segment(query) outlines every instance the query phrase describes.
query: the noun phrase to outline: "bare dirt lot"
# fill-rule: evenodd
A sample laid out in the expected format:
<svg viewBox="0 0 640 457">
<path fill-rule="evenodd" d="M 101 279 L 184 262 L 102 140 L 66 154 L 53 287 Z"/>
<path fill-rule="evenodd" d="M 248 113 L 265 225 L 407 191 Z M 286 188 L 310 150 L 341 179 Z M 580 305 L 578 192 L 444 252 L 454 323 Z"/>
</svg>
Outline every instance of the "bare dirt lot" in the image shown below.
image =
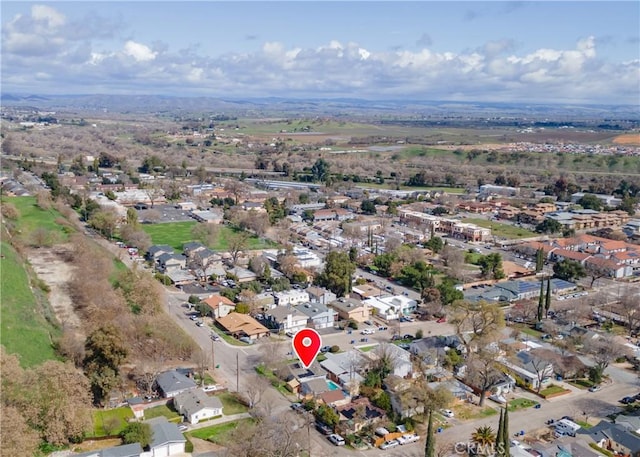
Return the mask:
<svg viewBox="0 0 640 457">
<path fill-rule="evenodd" d="M 617 144 L 630 145 L 640 145 L 640 134 L 627 134 L 623 135 L 620 135 L 614 138 L 613 142 Z"/>
<path fill-rule="evenodd" d="M 33 249 L 28 252 L 28 259 L 39 279 L 46 283 L 50 290 L 48 297 L 51 306 L 58 320 L 63 326 L 78 329 L 80 328 L 80 322 L 78 317 L 73 308 L 72 301 L 67 291 L 67 282 L 72 278 L 73 272 L 73 267 L 65 262 L 64 258 L 71 248 L 69 245 L 57 245 L 51 248 L 43 248 Z"/>
</svg>

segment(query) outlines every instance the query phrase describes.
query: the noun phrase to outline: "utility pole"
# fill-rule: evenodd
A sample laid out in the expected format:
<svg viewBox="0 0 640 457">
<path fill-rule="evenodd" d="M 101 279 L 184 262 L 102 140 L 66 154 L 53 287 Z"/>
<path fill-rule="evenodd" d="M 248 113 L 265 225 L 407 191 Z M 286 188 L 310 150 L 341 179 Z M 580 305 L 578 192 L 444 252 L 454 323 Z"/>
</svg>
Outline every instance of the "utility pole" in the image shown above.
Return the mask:
<svg viewBox="0 0 640 457">
<path fill-rule="evenodd" d="M 240 353 L 236 352 L 236 391 L 239 392 L 239 354 Z"/>
<path fill-rule="evenodd" d="M 215 355 L 214 346 L 214 342 L 215 341 L 211 340 L 211 344 L 212 360 L 212 371 L 214 370 L 216 365 L 215 364 Z"/>
</svg>

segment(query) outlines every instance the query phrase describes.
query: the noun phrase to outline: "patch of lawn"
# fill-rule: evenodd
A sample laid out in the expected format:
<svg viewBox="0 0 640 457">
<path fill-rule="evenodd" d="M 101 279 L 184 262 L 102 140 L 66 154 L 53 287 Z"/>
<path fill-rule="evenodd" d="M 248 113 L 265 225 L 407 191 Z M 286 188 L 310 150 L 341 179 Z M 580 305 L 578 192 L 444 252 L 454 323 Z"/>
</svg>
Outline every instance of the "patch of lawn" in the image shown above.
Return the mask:
<svg viewBox="0 0 640 457">
<path fill-rule="evenodd" d="M 179 414 L 173 409 L 166 405 L 160 405 L 145 410 L 144 415 L 145 419 L 149 419 L 157 417 L 165 417 L 170 420 L 174 418 L 179 417 Z"/>
<path fill-rule="evenodd" d="M 30 196 L 25 197 L 6 197 L 2 198 L 2 203 L 9 203 L 14 205 L 21 215 L 16 221 L 17 228 L 20 232 L 20 237 L 23 241 L 28 242 L 31 235 L 36 229 L 43 229 L 57 240 L 64 242 L 68 239 L 68 234 L 75 231 L 71 225 L 67 223 L 63 216 L 56 210 L 52 208 L 45 210 L 36 205 L 36 197 Z M 61 219 L 66 222 L 61 224 Z"/>
<path fill-rule="evenodd" d="M 58 359 L 52 342 L 59 337 L 61 333 L 59 328 L 45 317 L 50 315 L 53 320 L 52 311 L 47 308 L 46 299 L 39 289 L 30 287 L 29 277 L 22 261 L 17 253 L 8 243 L 2 242 L 0 246 L 0 294 L 2 305 L 0 312 L 0 344 L 4 345 L 8 352 L 19 356 L 21 366 L 25 368 L 40 364 L 45 361 Z"/>
<path fill-rule="evenodd" d="M 592 425 L 584 421 L 577 421 L 575 422 L 583 428 L 588 429 L 593 427 Z"/>
<path fill-rule="evenodd" d="M 493 236 L 511 239 L 519 239 L 539 236 L 539 234 L 517 226 L 495 222 L 479 218 L 464 218 L 463 222 L 471 223 L 481 227 L 490 228 Z"/>
<path fill-rule="evenodd" d="M 527 335 L 531 336 L 535 338 L 540 338 L 544 333 L 540 331 L 534 329 L 526 325 L 520 325 L 518 326 L 514 325 L 514 327 L 516 327 L 523 333 Z"/>
<path fill-rule="evenodd" d="M 114 436 L 117 435 L 126 427 L 128 420 L 134 418 L 132 410 L 128 407 L 119 408 L 108 410 L 95 410 L 93 413 L 94 433 L 94 437 Z"/>
<path fill-rule="evenodd" d="M 568 381 L 568 383 L 575 387 L 582 389 L 587 389 L 593 386 L 594 385 L 590 380 L 586 379 L 577 379 L 579 380 Z"/>
<path fill-rule="evenodd" d="M 362 352 L 368 352 L 376 348 L 379 345 L 375 344 L 377 345 L 373 345 L 357 348 Z"/>
<path fill-rule="evenodd" d="M 538 404 L 536 401 L 525 398 L 515 398 L 517 399 L 510 400 L 508 404 L 508 410 L 511 412 L 515 411 L 519 409 L 525 409 L 534 406 Z"/>
<path fill-rule="evenodd" d="M 246 427 L 255 421 L 252 419 L 244 419 L 239 421 L 234 421 L 195 430 L 187 433 L 187 436 L 210 441 L 222 445 L 229 442 L 231 433 L 238 428 Z"/>
<path fill-rule="evenodd" d="M 242 403 L 237 397 L 232 394 L 228 392 L 224 392 L 216 396 L 219 398 L 223 405 L 223 415 L 230 415 L 243 413 L 248 410 L 247 406 Z"/>
<path fill-rule="evenodd" d="M 547 396 L 564 392 L 567 392 L 567 390 L 559 386 L 551 384 L 547 387 L 541 390 L 539 394 L 540 395 L 544 397 Z"/>
<path fill-rule="evenodd" d="M 198 222 L 192 221 L 179 222 L 152 224 L 143 224 L 142 228 L 151 238 L 153 244 L 163 244 L 171 246 L 178 252 L 182 252 L 184 244 L 194 240 L 191 231 Z M 231 227 L 221 224 L 216 243 L 211 248 L 218 251 L 224 251 L 228 250 L 229 244 L 229 237 L 236 231 Z M 252 250 L 270 248 L 278 246 L 270 241 L 253 236 L 247 240 L 247 249 Z"/>
<path fill-rule="evenodd" d="M 475 419 L 491 416 L 497 414 L 496 410 L 490 407 L 485 407 L 481 408 L 473 405 L 466 404 L 462 404 L 453 408 L 454 412 L 456 416 L 455 417 L 462 420 Z"/>
<path fill-rule="evenodd" d="M 231 345 L 238 346 L 249 346 L 248 344 L 241 341 L 225 333 L 221 330 L 214 326 L 213 325 L 212 330 L 213 331 L 214 331 L 223 339 L 228 343 Z"/>
</svg>

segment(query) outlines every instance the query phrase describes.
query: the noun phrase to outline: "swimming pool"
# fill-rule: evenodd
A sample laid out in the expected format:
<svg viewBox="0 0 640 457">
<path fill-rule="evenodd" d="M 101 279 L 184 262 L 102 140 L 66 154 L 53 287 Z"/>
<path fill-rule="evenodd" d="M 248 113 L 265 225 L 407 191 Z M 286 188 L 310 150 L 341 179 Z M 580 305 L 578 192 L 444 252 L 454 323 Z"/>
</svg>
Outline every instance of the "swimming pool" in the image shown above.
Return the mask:
<svg viewBox="0 0 640 457">
<path fill-rule="evenodd" d="M 340 390 L 340 387 L 332 381 L 328 380 L 327 382 L 328 386 L 332 391 L 339 390 Z"/>
</svg>

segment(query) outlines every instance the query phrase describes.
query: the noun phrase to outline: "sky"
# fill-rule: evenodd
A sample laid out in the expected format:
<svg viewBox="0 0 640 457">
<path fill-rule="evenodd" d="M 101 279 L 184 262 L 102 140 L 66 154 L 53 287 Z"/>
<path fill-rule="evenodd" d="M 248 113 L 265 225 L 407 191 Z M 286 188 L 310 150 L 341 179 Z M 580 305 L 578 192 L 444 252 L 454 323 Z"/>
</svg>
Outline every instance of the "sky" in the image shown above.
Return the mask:
<svg viewBox="0 0 640 457">
<path fill-rule="evenodd" d="M 193 1 L 14 2 L 2 0 L 1 5 L 1 80 L 3 93 L 55 95 L 64 94 L 141 94 L 175 96 L 208 96 L 222 98 L 284 97 L 301 99 L 356 98 L 371 100 L 394 100 L 600 104 L 640 105 L 640 2 L 634 1 L 445 1 Z"/>
</svg>

